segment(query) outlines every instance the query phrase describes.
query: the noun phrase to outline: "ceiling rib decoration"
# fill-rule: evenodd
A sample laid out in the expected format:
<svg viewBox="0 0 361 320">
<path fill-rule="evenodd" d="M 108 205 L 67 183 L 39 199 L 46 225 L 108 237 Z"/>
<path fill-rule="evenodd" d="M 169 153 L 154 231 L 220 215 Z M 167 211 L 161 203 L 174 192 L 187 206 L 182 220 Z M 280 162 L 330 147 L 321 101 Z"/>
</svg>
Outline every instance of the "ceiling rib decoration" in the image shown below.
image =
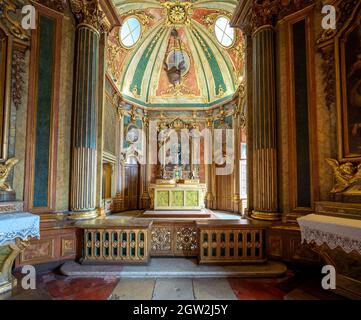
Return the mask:
<svg viewBox="0 0 361 320">
<path fill-rule="evenodd" d="M 159 1 L 153 0 L 139 1 L 113 0 L 123 21 L 134 16 L 141 24 L 141 34 L 139 39 L 132 48 L 122 45 L 119 35 L 119 28 L 114 30 L 109 37 L 108 56 L 108 73 L 115 82 L 125 101 L 135 105 L 152 109 L 202 109 L 214 107 L 232 99 L 240 83 L 243 72 L 244 47 L 242 35 L 239 30 L 235 30 L 235 41 L 229 48 L 223 47 L 218 41 L 215 34 L 215 23 L 219 17 L 230 18 L 237 2 L 232 0 L 222 1 L 208 1 L 204 0 L 184 1 Z M 179 74 L 180 81 L 171 81 L 170 68 L 178 65 L 176 61 L 180 56 L 184 60 L 182 70 Z"/>
</svg>

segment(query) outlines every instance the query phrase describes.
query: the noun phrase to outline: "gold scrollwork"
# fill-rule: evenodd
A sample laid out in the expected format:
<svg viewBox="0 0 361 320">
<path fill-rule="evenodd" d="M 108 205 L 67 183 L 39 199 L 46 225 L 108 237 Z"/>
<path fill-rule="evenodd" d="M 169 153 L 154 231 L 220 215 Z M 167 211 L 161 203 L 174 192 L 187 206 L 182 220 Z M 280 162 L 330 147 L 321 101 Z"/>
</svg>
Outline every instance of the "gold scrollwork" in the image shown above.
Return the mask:
<svg viewBox="0 0 361 320">
<path fill-rule="evenodd" d="M 0 19 L 5 28 L 7 28 L 10 33 L 15 37 L 23 41 L 29 41 L 30 39 L 29 34 L 22 28 L 20 23 L 13 17 L 16 16 L 17 10 L 18 9 L 16 5 L 13 1 L 5 0 L 0 0 Z"/>
</svg>

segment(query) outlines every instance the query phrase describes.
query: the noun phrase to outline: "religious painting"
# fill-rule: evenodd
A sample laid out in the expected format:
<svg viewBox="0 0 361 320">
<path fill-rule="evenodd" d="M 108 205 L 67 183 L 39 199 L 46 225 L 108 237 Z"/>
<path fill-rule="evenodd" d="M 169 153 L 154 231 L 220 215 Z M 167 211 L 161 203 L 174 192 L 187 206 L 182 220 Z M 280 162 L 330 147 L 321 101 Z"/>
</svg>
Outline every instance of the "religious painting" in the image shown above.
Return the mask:
<svg viewBox="0 0 361 320">
<path fill-rule="evenodd" d="M 342 110 L 343 130 L 344 152 L 345 158 L 361 158 L 361 25 L 356 25 L 349 31 L 341 42 L 341 60 L 342 82 L 342 100 L 343 106 Z"/>
</svg>

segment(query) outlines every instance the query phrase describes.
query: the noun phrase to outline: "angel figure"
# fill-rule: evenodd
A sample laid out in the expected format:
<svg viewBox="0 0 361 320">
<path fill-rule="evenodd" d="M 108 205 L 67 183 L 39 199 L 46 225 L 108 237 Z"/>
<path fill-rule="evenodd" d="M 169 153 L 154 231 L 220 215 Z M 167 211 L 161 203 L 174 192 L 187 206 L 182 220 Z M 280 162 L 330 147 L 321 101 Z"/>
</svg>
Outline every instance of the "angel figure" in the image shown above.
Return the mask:
<svg viewBox="0 0 361 320">
<path fill-rule="evenodd" d="M 334 173 L 337 183 L 331 191 L 331 193 L 339 193 L 344 191 L 357 181 L 361 180 L 361 164 L 359 164 L 357 169 L 353 163 L 349 162 L 341 164 L 336 160 L 332 159 L 326 159 L 327 162 L 331 167 Z"/>
<path fill-rule="evenodd" d="M 0 190 L 3 191 L 12 192 L 13 190 L 12 188 L 7 182 L 8 177 L 12 169 L 19 161 L 18 159 L 14 158 L 10 159 L 8 159 L 5 164 L 0 164 Z"/>
</svg>

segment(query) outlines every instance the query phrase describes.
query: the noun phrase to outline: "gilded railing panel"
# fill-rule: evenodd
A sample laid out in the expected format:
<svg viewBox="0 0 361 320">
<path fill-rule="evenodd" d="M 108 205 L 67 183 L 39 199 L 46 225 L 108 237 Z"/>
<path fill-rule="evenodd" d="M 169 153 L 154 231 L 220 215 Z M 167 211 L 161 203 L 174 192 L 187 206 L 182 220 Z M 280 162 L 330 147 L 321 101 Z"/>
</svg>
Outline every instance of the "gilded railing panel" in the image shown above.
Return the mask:
<svg viewBox="0 0 361 320">
<path fill-rule="evenodd" d="M 150 242 L 149 244 L 150 234 L 148 228 L 142 229 L 131 229 L 106 228 L 102 229 L 84 229 L 84 247 L 83 262 L 113 262 L 136 263 L 147 263 L 150 255 Z"/>
<path fill-rule="evenodd" d="M 200 249 L 199 258 L 199 263 L 222 263 L 245 262 L 265 262 L 265 254 L 264 245 L 265 247 L 264 229 L 260 228 L 261 229 L 233 228 L 223 228 L 208 226 L 199 228 Z"/>
</svg>

